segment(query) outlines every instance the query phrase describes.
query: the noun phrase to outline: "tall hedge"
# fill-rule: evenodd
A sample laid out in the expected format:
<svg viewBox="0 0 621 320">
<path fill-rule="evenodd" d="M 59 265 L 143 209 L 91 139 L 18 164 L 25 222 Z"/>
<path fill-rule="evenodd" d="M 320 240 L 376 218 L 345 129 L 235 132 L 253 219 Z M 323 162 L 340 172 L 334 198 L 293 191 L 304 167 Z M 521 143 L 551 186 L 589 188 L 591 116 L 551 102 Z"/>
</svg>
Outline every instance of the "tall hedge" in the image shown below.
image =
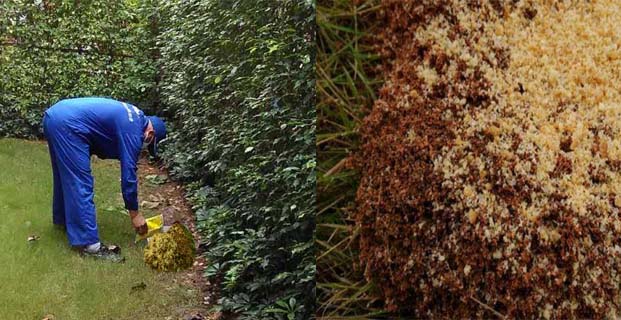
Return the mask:
<svg viewBox="0 0 621 320">
<path fill-rule="evenodd" d="M 207 241 L 207 256 L 211 265 L 206 275 L 220 278 L 222 285 L 221 307 L 249 319 L 277 318 L 290 319 L 312 317 L 315 297 L 313 242 L 315 199 L 315 164 L 314 57 L 314 5 L 313 1 L 285 0 L 231 1 L 211 0 L 178 1 L 164 1 L 161 8 L 161 25 L 165 27 L 158 42 L 161 46 L 162 94 L 167 113 L 173 115 L 175 128 L 165 147 L 165 157 L 174 175 L 190 185 L 199 223 Z"/>
<path fill-rule="evenodd" d="M 151 0 L 111 0 L 103 1 L 85 0 L 81 1 L 65 0 L 2 0 L 0 4 L 0 136 L 36 137 L 40 135 L 40 122 L 43 110 L 54 102 L 67 97 L 96 95 L 113 97 L 134 102 L 143 108 L 152 109 L 157 98 L 154 57 L 154 34 L 157 30 L 150 17 Z"/>
</svg>

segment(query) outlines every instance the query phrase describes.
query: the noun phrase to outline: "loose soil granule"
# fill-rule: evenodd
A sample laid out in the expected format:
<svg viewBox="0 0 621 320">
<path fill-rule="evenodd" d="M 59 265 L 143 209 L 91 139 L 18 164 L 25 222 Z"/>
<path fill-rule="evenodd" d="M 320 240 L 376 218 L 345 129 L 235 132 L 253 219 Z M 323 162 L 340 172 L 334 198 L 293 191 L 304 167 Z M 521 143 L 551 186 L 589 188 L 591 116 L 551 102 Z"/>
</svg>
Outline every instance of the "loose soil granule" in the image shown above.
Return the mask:
<svg viewBox="0 0 621 320">
<path fill-rule="evenodd" d="M 145 263 L 155 270 L 162 271 L 177 271 L 186 269 L 192 266 L 194 259 L 194 243 L 191 236 L 180 223 L 175 223 L 168 232 L 155 234 L 150 238 L 147 246 L 144 251 L 144 255 Z"/>
<path fill-rule="evenodd" d="M 363 145 L 352 161 L 362 174 L 357 200 L 356 222 L 361 228 L 361 261 L 367 266 L 366 275 L 381 288 L 390 310 L 433 317 L 493 317 L 499 314 L 512 317 L 545 318 L 601 318 L 619 313 L 621 252 L 621 76 L 621 1 L 415 1 L 383 0 L 384 31 L 377 46 L 384 59 L 385 84 L 374 107 L 361 128 Z"/>
</svg>

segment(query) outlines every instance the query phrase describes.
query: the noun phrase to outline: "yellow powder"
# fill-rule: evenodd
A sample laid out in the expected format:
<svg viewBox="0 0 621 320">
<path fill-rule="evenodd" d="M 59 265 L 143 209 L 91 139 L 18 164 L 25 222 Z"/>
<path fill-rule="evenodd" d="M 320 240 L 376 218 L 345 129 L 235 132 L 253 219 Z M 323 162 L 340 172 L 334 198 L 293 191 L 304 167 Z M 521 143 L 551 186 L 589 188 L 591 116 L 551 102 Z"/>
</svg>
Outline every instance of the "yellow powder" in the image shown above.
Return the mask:
<svg viewBox="0 0 621 320">
<path fill-rule="evenodd" d="M 466 29 L 483 30 L 475 45 L 468 47 L 459 41 L 448 41 L 444 37 L 448 30 L 438 31 L 446 24 L 443 17 L 436 18 L 429 30 L 420 30 L 421 39 L 432 40 L 445 50 L 460 56 L 467 61 L 477 62 L 493 86 L 490 90 L 497 101 L 476 113 L 471 120 L 466 117 L 461 130 L 456 133 L 464 140 L 485 133 L 494 137 L 486 147 L 487 151 L 504 159 L 512 159 L 508 154 L 522 155 L 514 170 L 501 171 L 505 179 L 510 180 L 517 174 L 525 175 L 542 189 L 541 199 L 527 208 L 523 213 L 546 211 L 549 204 L 544 198 L 555 191 L 565 194 L 572 209 L 580 215 L 586 214 L 590 204 L 605 210 L 612 210 L 606 200 L 611 194 L 607 184 L 621 184 L 621 178 L 605 160 L 621 160 L 621 38 L 621 1 L 553 2 L 541 0 L 522 5 L 531 5 L 538 11 L 534 19 L 528 20 L 521 10 L 514 10 L 501 20 L 490 10 L 470 11 L 464 8 L 457 17 Z M 436 166 L 448 179 L 452 177 L 445 172 L 462 172 L 474 162 L 486 163 L 486 167 L 493 165 L 486 156 L 459 155 L 468 154 L 469 146 L 463 143 L 445 151 L 442 166 Z M 481 64 L 485 55 L 495 57 L 491 50 L 491 44 L 501 44 L 510 50 L 510 60 L 507 69 L 494 67 L 494 58 L 490 64 Z M 568 175 L 553 176 L 558 158 L 561 154 L 571 162 L 572 170 Z M 597 166 L 610 179 L 602 184 L 592 184 L 589 174 L 589 166 Z M 510 134 L 522 139 L 516 153 L 506 138 Z M 569 150 L 561 150 L 561 142 L 570 138 Z M 498 210 L 505 208 L 506 204 L 499 202 L 491 205 Z M 531 166 L 536 166 L 535 173 L 530 173 Z M 526 160 L 524 154 L 531 154 Z M 527 217 L 538 216 L 529 213 Z"/>
</svg>

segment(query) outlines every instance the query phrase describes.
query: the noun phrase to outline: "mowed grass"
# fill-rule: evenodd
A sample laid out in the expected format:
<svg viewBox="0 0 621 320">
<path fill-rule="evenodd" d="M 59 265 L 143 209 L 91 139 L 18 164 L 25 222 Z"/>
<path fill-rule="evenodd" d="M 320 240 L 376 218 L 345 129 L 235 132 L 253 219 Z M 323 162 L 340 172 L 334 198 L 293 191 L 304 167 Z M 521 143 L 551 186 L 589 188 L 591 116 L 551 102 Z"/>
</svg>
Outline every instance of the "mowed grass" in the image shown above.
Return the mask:
<svg viewBox="0 0 621 320">
<path fill-rule="evenodd" d="M 135 235 L 128 217 L 118 212 L 103 210 L 112 207 L 121 207 L 119 161 L 96 161 L 92 163 L 96 194 L 97 216 L 101 240 L 106 243 L 115 243 L 121 246 L 127 261 L 122 265 L 82 258 L 69 246 L 64 232 L 53 227 L 51 210 L 53 183 L 48 151 L 46 143 L 6 139 L 0 139 L 0 319 L 41 319 L 50 313 L 56 319 L 177 319 L 184 308 L 191 307 L 196 296 L 192 289 L 181 285 L 177 274 L 156 273 L 143 264 L 142 247 L 132 245 Z M 40 236 L 40 240 L 28 243 L 27 238 L 32 234 Z M 146 290 L 132 290 L 133 286 L 146 283 Z"/>
</svg>

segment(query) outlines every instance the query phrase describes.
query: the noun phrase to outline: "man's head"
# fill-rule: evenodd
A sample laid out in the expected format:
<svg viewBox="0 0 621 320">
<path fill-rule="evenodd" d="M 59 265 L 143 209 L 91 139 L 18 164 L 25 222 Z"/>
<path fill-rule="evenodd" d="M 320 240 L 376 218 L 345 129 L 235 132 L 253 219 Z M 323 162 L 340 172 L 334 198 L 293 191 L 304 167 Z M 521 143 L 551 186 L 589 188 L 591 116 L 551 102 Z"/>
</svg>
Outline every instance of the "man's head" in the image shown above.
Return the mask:
<svg viewBox="0 0 621 320">
<path fill-rule="evenodd" d="M 147 127 L 144 132 L 144 141 L 148 146 L 149 153 L 154 157 L 157 156 L 157 146 L 160 141 L 165 139 L 167 133 L 165 124 L 163 120 L 156 116 L 149 116 L 148 119 L 149 121 Z"/>
</svg>

